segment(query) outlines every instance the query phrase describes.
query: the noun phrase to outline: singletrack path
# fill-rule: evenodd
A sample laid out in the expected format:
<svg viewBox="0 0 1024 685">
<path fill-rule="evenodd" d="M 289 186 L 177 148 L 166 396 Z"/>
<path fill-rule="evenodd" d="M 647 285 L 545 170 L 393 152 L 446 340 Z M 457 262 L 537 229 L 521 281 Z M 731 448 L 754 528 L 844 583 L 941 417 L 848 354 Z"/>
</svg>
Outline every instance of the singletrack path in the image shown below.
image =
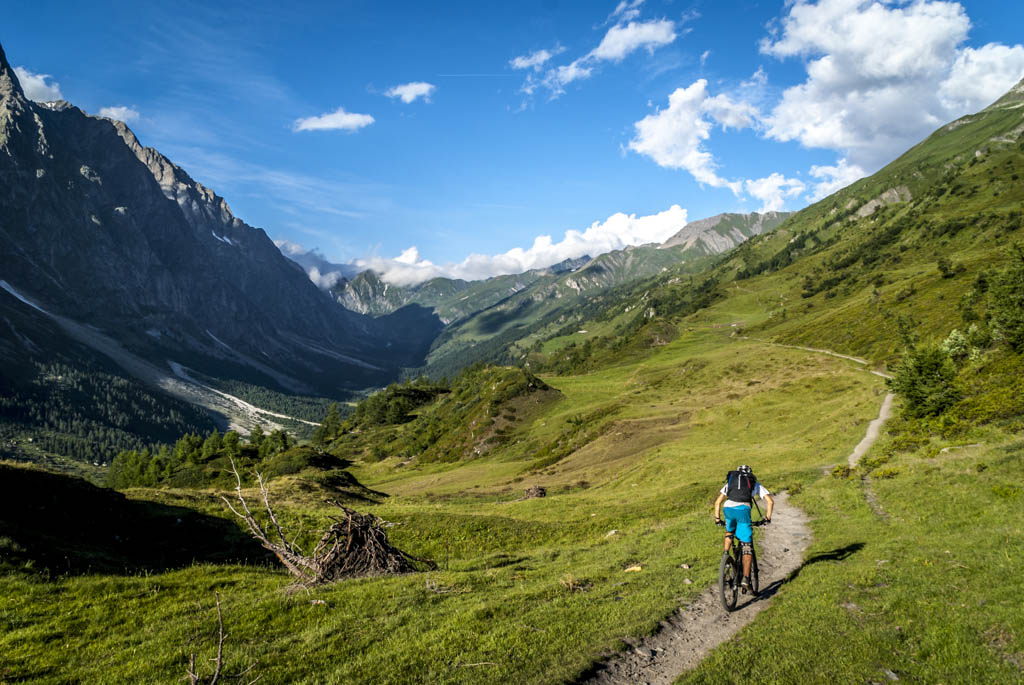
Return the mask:
<svg viewBox="0 0 1024 685">
<path fill-rule="evenodd" d="M 754 620 L 757 614 L 768 606 L 772 597 L 790 574 L 802 565 L 804 552 L 810 544 L 811 536 L 806 515 L 798 508 L 789 506 L 787 492 L 774 495 L 776 504 L 771 525 L 757 529 L 761 593 L 755 598 L 742 594 L 734 612 L 726 613 L 719 600 L 717 583 L 705 591 L 690 605 L 679 609 L 660 624 L 660 629 L 652 636 L 639 639 L 623 638 L 630 648 L 598 664 L 577 681 L 577 685 L 670 685 L 684 672 L 697 666 L 708 653 Z M 864 437 L 847 459 L 853 467 L 875 442 L 882 426 L 890 415 L 894 394 L 888 393 L 883 400 L 878 417 L 870 422 Z M 866 360 L 823 349 L 768 343 L 774 345 L 834 356 L 867 366 Z M 888 374 L 868 369 L 871 373 L 889 379 Z"/>
<path fill-rule="evenodd" d="M 735 611 L 728 613 L 721 607 L 717 584 L 706 590 L 689 606 L 681 608 L 664 621 L 655 635 L 637 640 L 626 639 L 632 647 L 598 665 L 577 682 L 592 685 L 633 685 L 642 683 L 671 685 L 681 673 L 694 667 L 713 649 L 754 620 L 755 616 L 769 605 L 771 599 L 788 576 L 802 564 L 804 552 L 810 543 L 811 535 L 806 515 L 800 510 L 789 505 L 787 493 L 774 494 L 775 506 L 771 525 L 756 529 L 761 592 L 756 598 L 741 594 Z"/>
<path fill-rule="evenodd" d="M 855 467 L 862 456 L 866 453 L 877 439 L 881 428 L 890 417 L 892 404 L 894 397 L 894 393 L 888 393 L 883 400 L 878 417 L 870 422 L 864 437 L 854 450 L 848 457 L 848 463 L 851 468 Z"/>
</svg>

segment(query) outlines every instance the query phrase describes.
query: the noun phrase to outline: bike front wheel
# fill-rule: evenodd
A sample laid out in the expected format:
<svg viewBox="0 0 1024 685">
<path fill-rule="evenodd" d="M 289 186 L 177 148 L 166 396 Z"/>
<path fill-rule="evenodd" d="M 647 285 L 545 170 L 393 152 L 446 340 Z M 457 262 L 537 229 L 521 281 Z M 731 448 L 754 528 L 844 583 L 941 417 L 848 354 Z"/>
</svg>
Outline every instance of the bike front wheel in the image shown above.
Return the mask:
<svg viewBox="0 0 1024 685">
<path fill-rule="evenodd" d="M 758 568 L 756 555 L 754 555 L 751 561 L 751 565 L 750 586 L 752 595 L 757 596 L 759 591 Z"/>
<path fill-rule="evenodd" d="M 720 564 L 719 575 L 719 592 L 722 605 L 726 611 L 732 611 L 736 604 L 740 573 L 735 561 L 728 552 L 723 552 Z"/>
</svg>

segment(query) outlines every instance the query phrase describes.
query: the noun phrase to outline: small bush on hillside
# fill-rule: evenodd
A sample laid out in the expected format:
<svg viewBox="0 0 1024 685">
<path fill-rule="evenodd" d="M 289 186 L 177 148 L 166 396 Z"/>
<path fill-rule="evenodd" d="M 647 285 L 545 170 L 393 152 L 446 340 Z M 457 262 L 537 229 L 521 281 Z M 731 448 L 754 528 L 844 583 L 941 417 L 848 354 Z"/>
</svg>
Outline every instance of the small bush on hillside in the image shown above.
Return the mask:
<svg viewBox="0 0 1024 685">
<path fill-rule="evenodd" d="M 852 469 L 848 465 L 842 464 L 833 468 L 830 473 L 833 478 L 842 479 L 849 479 L 852 473 Z"/>
<path fill-rule="evenodd" d="M 887 381 L 888 386 L 904 400 L 904 412 L 909 416 L 916 418 L 940 414 L 959 399 L 959 393 L 954 385 L 957 372 L 954 362 L 941 346 L 927 345 L 909 349 L 897 366 L 894 378 Z"/>
<path fill-rule="evenodd" d="M 990 311 L 992 319 L 993 338 L 999 343 L 1007 346 L 1017 353 L 1024 352 L 1024 247 L 1015 243 L 1010 250 L 1010 264 L 994 278 L 990 288 Z"/>
<path fill-rule="evenodd" d="M 970 348 L 967 337 L 957 329 L 954 329 L 942 344 L 941 349 L 958 365 L 963 363 L 968 357 L 970 352 Z"/>
<path fill-rule="evenodd" d="M 888 479 L 896 477 L 900 472 L 899 468 L 891 467 L 886 467 L 871 472 L 871 477 L 878 479 Z"/>
</svg>

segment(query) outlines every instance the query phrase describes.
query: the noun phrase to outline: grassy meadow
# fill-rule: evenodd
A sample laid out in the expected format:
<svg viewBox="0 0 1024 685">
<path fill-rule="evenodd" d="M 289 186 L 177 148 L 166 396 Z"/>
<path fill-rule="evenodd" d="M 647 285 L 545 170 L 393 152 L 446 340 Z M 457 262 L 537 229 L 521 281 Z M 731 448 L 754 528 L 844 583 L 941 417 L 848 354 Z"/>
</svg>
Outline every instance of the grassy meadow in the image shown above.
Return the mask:
<svg viewBox="0 0 1024 685">
<path fill-rule="evenodd" d="M 182 677 L 189 651 L 210 657 L 215 644 L 214 591 L 220 593 L 227 631 L 227 667 L 233 672 L 252 664 L 270 682 L 556 682 L 573 678 L 598 657 L 621 646 L 620 638 L 652 631 L 658 622 L 713 581 L 717 566 L 719 532 L 710 524 L 710 504 L 723 473 L 740 461 L 753 463 L 770 488 L 794 487 L 815 478 L 823 465 L 842 460 L 877 412 L 881 381 L 848 361 L 728 338 L 728 329 L 698 327 L 642 362 L 581 376 L 545 379 L 563 394 L 542 416 L 522 426 L 516 441 L 470 464 L 396 467 L 393 459 L 352 469 L 363 484 L 392 496 L 379 503 L 358 506 L 396 524 L 389 532 L 394 543 L 412 554 L 436 559 L 439 571 L 399 577 L 349 581 L 310 591 L 289 592 L 286 573 L 271 565 L 204 564 L 143 574 L 60 574 L 23 563 L 0 578 L 1 679 L 12 682 L 123 681 L 169 682 Z M 301 490 L 301 481 L 284 478 L 271 483 L 285 521 L 308 532 L 322 526 L 331 510 Z M 586 446 L 553 463 L 538 466 L 523 445 L 543 443 L 582 418 L 596 415 Z M 129 496 L 224 516 L 224 507 L 212 493 L 136 489 Z M 549 497 L 519 500 L 528 485 L 546 486 Z M 623 570 L 641 564 L 638 574 Z"/>
</svg>

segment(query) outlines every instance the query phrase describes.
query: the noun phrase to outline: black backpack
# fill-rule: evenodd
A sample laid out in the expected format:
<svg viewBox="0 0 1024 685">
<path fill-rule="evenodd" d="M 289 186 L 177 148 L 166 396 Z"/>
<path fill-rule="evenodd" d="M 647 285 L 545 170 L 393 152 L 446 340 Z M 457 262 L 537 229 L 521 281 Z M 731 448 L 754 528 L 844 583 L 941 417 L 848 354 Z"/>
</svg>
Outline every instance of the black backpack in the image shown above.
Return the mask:
<svg viewBox="0 0 1024 685">
<path fill-rule="evenodd" d="M 728 499 L 735 502 L 750 503 L 753 501 L 753 490 L 757 482 L 757 480 L 753 473 L 742 474 L 734 470 L 727 473 L 726 494 Z"/>
</svg>

